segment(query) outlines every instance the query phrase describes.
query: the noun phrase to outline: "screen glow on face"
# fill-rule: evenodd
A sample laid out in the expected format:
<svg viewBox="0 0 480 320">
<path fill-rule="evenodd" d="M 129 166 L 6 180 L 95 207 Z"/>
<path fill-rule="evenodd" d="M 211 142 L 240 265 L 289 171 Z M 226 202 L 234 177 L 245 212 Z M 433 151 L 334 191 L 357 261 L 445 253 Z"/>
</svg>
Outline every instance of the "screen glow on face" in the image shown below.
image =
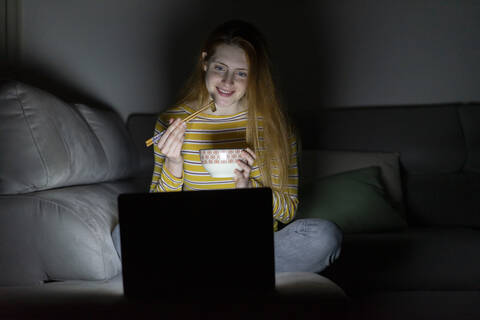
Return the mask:
<svg viewBox="0 0 480 320">
<path fill-rule="evenodd" d="M 244 96 L 246 91 L 248 80 L 248 62 L 244 50 L 237 46 L 232 45 L 220 44 L 216 49 L 212 57 L 206 61 L 204 69 L 206 72 L 205 79 L 206 87 L 210 94 L 215 100 L 217 107 L 222 108 L 228 108 L 233 112 L 240 109 L 239 102 Z"/>
</svg>

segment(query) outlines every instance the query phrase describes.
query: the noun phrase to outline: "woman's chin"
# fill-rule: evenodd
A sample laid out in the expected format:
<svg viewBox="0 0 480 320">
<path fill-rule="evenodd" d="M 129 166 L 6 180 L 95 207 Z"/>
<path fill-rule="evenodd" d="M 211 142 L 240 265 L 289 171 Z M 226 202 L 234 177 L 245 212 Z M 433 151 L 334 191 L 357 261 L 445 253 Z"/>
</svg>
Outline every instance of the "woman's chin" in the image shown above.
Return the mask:
<svg viewBox="0 0 480 320">
<path fill-rule="evenodd" d="M 236 99 L 236 98 L 231 96 L 229 97 L 225 97 L 221 95 L 217 94 L 212 95 L 212 96 L 215 102 L 217 108 L 225 110 L 230 109 L 237 109 L 238 105 L 239 107 L 241 103 L 241 101 Z"/>
<path fill-rule="evenodd" d="M 215 98 L 215 103 L 218 108 L 227 108 L 231 107 L 234 103 L 233 102 L 226 99 L 218 98 L 216 100 Z"/>
</svg>

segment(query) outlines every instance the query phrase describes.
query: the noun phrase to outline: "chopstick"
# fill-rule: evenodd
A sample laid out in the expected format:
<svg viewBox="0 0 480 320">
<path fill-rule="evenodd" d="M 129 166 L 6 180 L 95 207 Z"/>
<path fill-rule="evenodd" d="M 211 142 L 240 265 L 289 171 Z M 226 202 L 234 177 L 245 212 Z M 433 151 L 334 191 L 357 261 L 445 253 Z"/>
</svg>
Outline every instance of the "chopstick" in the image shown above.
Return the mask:
<svg viewBox="0 0 480 320">
<path fill-rule="evenodd" d="M 200 113 L 204 111 L 209 108 L 213 111 L 217 110 L 216 109 L 216 108 L 214 100 L 213 100 L 208 103 L 195 112 L 191 114 L 182 121 L 186 123 L 194 118 Z M 163 135 L 166 130 L 163 130 L 163 131 L 159 133 L 153 137 L 145 141 L 146 147 L 151 147 L 149 146 L 153 145 L 154 141 L 159 139 Z"/>
<path fill-rule="evenodd" d="M 195 117 L 200 113 L 204 111 L 209 108 L 214 112 L 216 109 L 215 103 L 213 100 L 209 102 L 209 103 L 202 107 L 198 110 L 190 115 L 190 116 L 187 117 L 182 121 L 187 122 L 191 120 Z"/>
</svg>

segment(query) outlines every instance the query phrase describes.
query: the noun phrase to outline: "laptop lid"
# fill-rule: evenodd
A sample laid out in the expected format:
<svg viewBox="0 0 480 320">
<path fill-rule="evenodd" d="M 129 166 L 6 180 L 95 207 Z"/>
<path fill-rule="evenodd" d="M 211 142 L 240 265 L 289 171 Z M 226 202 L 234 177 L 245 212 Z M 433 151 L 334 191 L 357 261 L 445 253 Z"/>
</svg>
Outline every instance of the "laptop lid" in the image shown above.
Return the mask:
<svg viewBox="0 0 480 320">
<path fill-rule="evenodd" d="M 127 297 L 168 298 L 179 296 L 246 294 L 260 294 L 273 292 L 275 285 L 272 204 L 272 191 L 268 188 L 242 189 L 124 194 L 118 197 L 120 232 L 121 239 L 124 292 Z"/>
</svg>

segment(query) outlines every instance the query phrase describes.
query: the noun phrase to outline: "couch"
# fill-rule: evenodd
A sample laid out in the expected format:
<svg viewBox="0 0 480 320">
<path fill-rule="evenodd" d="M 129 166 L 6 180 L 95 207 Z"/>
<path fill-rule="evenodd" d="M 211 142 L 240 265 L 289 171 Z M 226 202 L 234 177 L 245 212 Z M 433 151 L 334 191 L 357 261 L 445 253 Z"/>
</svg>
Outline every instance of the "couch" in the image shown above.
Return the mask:
<svg viewBox="0 0 480 320">
<path fill-rule="evenodd" d="M 325 218 L 337 223 L 345 233 L 340 258 L 321 274 L 341 287 L 349 297 L 348 314 L 350 319 L 479 319 L 480 313 L 480 171 L 480 104 L 459 104 L 340 108 L 321 108 L 302 110 L 291 109 L 290 114 L 298 133 L 300 182 L 299 187 L 300 203 L 296 218 Z M 153 115 L 133 115 L 130 120 L 147 124 L 155 120 Z"/>
<path fill-rule="evenodd" d="M 123 297 L 121 263 L 110 234 L 118 222 L 117 198 L 120 193 L 144 192 L 148 190 L 153 168 L 153 150 L 145 148 L 144 141 L 151 136 L 157 115 L 132 115 L 125 124 L 119 116 L 111 110 L 66 102 L 55 95 L 39 88 L 19 81 L 1 81 L 0 87 L 0 318 L 95 318 L 131 316 L 148 318 L 152 315 L 159 316 L 173 308 L 175 313 L 184 311 L 182 307 L 130 302 Z M 282 273 L 275 277 L 279 301 L 292 303 L 308 301 L 334 307 L 348 300 L 344 291 L 328 278 L 312 273 Z M 193 310 L 190 315 L 198 315 L 193 305 Z M 278 311 L 278 306 L 273 306 L 271 312 Z"/>
<path fill-rule="evenodd" d="M 420 318 L 432 318 L 433 309 L 437 319 L 465 318 L 474 319 L 480 316 L 480 104 L 448 104 L 407 106 L 339 108 L 322 108 L 293 113 L 302 144 L 300 205 L 297 216 L 330 218 L 342 226 L 344 234 L 341 256 L 336 263 L 322 273 L 342 287 L 348 295 L 358 302 L 365 314 L 395 318 L 396 312 Z M 337 194 L 328 194 L 329 188 L 336 188 Z M 362 195 L 361 200 L 356 197 L 357 193 Z"/>
<path fill-rule="evenodd" d="M 68 104 L 55 96 L 37 88 L 16 82 L 3 82 L 0 94 L 0 148 L 1 152 L 0 163 L 0 285 L 24 285 L 39 284 L 50 281 L 73 280 L 104 280 L 116 276 L 121 270 L 120 260 L 113 245 L 110 232 L 118 220 L 116 201 L 119 193 L 145 190 L 145 182 L 141 180 L 139 158 L 132 140 L 119 116 L 110 110 L 95 109 L 85 105 Z"/>
<path fill-rule="evenodd" d="M 480 106 L 473 104 L 444 104 L 446 105 L 344 108 L 320 108 L 290 113 L 299 132 L 300 198 L 298 217 L 315 217 L 331 219 L 344 230 L 344 241 L 340 258 L 318 278 L 295 275 L 277 280 L 295 292 L 308 291 L 300 283 L 327 288 L 336 298 L 350 296 L 355 314 L 363 312 L 368 319 L 372 314 L 392 318 L 393 313 L 410 311 L 409 315 L 448 317 L 461 310 L 466 317 L 480 315 L 480 259 L 478 253 L 480 246 L 480 132 Z M 151 149 L 144 148 L 144 142 L 151 134 L 157 115 L 139 114 L 130 116 L 126 124 L 113 111 L 68 103 L 45 91 L 17 81 L 5 81 L 0 86 L 0 283 L 3 297 L 18 296 L 18 292 L 29 292 L 32 302 L 38 289 L 46 286 L 59 295 L 65 287 L 87 293 L 99 283 L 113 290 L 118 299 L 121 266 L 110 236 L 118 218 L 116 205 L 117 195 L 126 192 L 142 192 L 147 190 L 153 166 Z"/>
</svg>

